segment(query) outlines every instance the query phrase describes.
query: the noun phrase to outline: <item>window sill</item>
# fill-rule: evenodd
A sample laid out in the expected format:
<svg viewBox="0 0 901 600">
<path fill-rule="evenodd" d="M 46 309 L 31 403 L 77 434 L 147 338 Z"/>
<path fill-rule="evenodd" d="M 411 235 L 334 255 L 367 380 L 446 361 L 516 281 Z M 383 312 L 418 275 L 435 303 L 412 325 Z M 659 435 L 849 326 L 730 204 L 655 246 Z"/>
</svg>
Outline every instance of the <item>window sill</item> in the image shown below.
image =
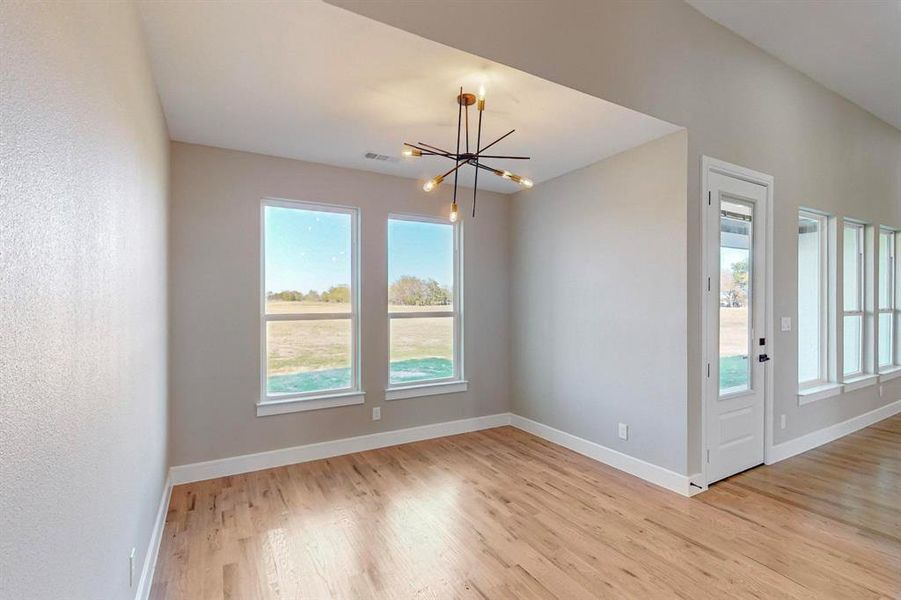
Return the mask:
<svg viewBox="0 0 901 600">
<path fill-rule="evenodd" d="M 364 392 L 347 392 L 278 400 L 273 400 L 256 403 L 257 417 L 315 410 L 360 404 L 364 403 Z"/>
<path fill-rule="evenodd" d="M 425 396 L 464 392 L 468 390 L 468 381 L 462 380 L 437 383 L 430 383 L 385 389 L 385 400 L 395 400 Z"/>
<path fill-rule="evenodd" d="M 878 376 L 871 374 L 864 374 L 866 375 L 859 376 L 845 380 L 844 385 L 844 391 L 848 392 L 856 390 L 876 384 L 878 380 Z"/>
<path fill-rule="evenodd" d="M 797 395 L 799 407 L 800 406 L 841 394 L 844 388 L 843 384 L 835 383 L 826 384 L 800 390 Z"/>
<path fill-rule="evenodd" d="M 901 377 L 901 366 L 893 366 L 889 367 L 886 367 L 881 370 L 879 374 L 879 382 L 881 383 L 889 381 L 899 377 Z"/>
</svg>

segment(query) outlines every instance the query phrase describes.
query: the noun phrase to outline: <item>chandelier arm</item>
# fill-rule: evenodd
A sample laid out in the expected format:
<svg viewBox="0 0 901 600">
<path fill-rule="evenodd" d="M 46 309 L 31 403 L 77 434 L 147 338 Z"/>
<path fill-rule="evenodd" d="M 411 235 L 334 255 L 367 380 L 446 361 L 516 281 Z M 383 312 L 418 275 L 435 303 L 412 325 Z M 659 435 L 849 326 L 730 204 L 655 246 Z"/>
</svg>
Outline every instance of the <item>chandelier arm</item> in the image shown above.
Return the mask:
<svg viewBox="0 0 901 600">
<path fill-rule="evenodd" d="M 460 162 L 453 168 L 449 170 L 439 177 L 444 178 L 445 178 L 451 174 L 451 173 L 455 173 L 456 171 L 467 163 L 464 162 Z"/>
<path fill-rule="evenodd" d="M 485 147 L 480 150 L 482 151 L 487 150 L 487 149 L 496 144 L 510 135 L 515 132 L 515 129 L 513 129 Z"/>
<path fill-rule="evenodd" d="M 469 132 L 469 122 L 468 118 L 469 112 L 469 105 L 467 104 L 465 108 L 465 145 L 466 153 L 470 153 Z"/>
<path fill-rule="evenodd" d="M 530 160 L 531 157 L 525 156 L 516 156 L 494 155 L 483 155 L 479 154 L 478 157 L 481 158 L 504 159 L 519 160 Z"/>
<path fill-rule="evenodd" d="M 475 162 L 475 167 L 473 192 L 472 213 L 472 217 L 475 217 L 477 197 L 477 191 L 479 170 L 478 165 L 479 165 L 480 143 L 483 110 L 479 110 L 479 115 L 477 129 L 476 151 Z"/>
<path fill-rule="evenodd" d="M 454 155 L 440 148 L 435 148 L 434 146 L 430 146 L 421 142 L 417 144 L 412 144 L 409 142 L 404 142 L 404 145 L 409 146 L 427 154 L 432 154 L 436 156 L 446 156 L 449 158 L 453 158 Z"/>
<path fill-rule="evenodd" d="M 450 152 L 437 147 L 426 144 L 422 142 L 418 142 L 419 145 L 424 147 L 436 153 L 439 153 L 451 158 L 453 158 L 456 156 Z"/>
<path fill-rule="evenodd" d="M 477 162 L 474 159 L 469 161 L 469 164 L 480 169 L 485 170 L 491 172 L 496 175 L 501 176 L 503 175 L 503 170 L 497 169 L 489 166 L 483 163 Z"/>
<path fill-rule="evenodd" d="M 460 164 L 459 160 L 460 148 L 461 127 L 463 103 L 458 103 L 458 125 L 457 130 L 456 153 L 457 158 L 455 159 L 457 163 L 454 173 L 455 177 L 454 181 L 453 204 L 456 205 L 456 199 L 458 183 L 459 169 Z M 463 89 L 461 85 L 460 92 L 461 97 L 463 93 Z"/>
</svg>

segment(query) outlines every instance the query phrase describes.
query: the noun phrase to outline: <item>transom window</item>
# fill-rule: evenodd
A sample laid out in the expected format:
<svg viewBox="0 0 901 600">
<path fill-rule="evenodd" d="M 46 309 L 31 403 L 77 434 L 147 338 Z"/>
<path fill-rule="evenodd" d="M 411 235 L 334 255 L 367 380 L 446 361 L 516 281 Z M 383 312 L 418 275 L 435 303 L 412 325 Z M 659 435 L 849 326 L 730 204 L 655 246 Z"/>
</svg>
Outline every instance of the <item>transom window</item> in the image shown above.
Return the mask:
<svg viewBox="0 0 901 600">
<path fill-rule="evenodd" d="M 263 352 L 261 403 L 309 399 L 319 396 L 359 390 L 358 279 L 357 248 L 358 214 L 357 209 L 281 200 L 265 200 L 263 206 L 263 244 L 262 348 Z"/>
<path fill-rule="evenodd" d="M 879 241 L 879 279 L 878 302 L 878 364 L 881 369 L 895 365 L 898 339 L 896 334 L 898 309 L 896 283 L 897 272 L 896 253 L 896 242 L 897 234 L 894 230 L 881 229 Z"/>
<path fill-rule="evenodd" d="M 436 219 L 414 216 L 392 215 L 388 221 L 389 380 L 389 388 L 462 380 L 461 341 L 462 335 L 460 285 L 459 225 Z"/>
<path fill-rule="evenodd" d="M 844 302 L 843 325 L 844 338 L 843 347 L 844 364 L 843 373 L 846 378 L 861 375 L 864 370 L 865 330 L 864 325 L 865 272 L 864 225 L 845 221 L 844 227 L 843 260 L 843 290 Z"/>
</svg>

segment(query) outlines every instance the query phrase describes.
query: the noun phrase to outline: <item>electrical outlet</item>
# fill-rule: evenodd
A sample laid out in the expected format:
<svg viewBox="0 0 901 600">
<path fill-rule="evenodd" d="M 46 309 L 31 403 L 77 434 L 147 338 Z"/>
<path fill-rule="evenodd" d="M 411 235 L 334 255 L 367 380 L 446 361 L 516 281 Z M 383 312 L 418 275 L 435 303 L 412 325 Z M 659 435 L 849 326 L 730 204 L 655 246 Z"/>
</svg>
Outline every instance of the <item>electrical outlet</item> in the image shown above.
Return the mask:
<svg viewBox="0 0 901 600">
<path fill-rule="evenodd" d="M 884 387 L 881 383 L 879 386 L 879 394 L 880 398 L 883 397 L 884 393 Z"/>
<path fill-rule="evenodd" d="M 781 317 L 781 332 L 787 332 L 791 331 L 791 317 Z"/>
<path fill-rule="evenodd" d="M 781 414 L 780 419 L 780 428 L 785 430 L 786 426 L 786 414 Z"/>
<path fill-rule="evenodd" d="M 381 407 L 373 407 L 372 412 L 372 420 L 375 421 L 381 420 Z"/>
<path fill-rule="evenodd" d="M 132 588 L 134 583 L 135 567 L 135 548 L 133 547 L 130 552 L 129 559 L 129 587 Z"/>
<path fill-rule="evenodd" d="M 619 423 L 618 428 L 618 434 L 619 438 L 624 440 L 628 440 L 629 434 L 629 426 L 623 423 Z"/>
</svg>

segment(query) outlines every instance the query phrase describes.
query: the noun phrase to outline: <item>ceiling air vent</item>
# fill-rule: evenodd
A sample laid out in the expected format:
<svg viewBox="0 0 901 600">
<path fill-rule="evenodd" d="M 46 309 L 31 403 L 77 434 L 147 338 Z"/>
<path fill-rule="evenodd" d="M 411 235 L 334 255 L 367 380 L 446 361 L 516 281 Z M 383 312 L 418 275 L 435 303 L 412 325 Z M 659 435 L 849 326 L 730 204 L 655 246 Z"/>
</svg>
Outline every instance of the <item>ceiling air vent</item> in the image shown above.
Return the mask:
<svg viewBox="0 0 901 600">
<path fill-rule="evenodd" d="M 399 158 L 386 155 L 372 152 L 368 152 L 364 155 L 366 159 L 375 160 L 386 162 L 398 162 Z"/>
</svg>

